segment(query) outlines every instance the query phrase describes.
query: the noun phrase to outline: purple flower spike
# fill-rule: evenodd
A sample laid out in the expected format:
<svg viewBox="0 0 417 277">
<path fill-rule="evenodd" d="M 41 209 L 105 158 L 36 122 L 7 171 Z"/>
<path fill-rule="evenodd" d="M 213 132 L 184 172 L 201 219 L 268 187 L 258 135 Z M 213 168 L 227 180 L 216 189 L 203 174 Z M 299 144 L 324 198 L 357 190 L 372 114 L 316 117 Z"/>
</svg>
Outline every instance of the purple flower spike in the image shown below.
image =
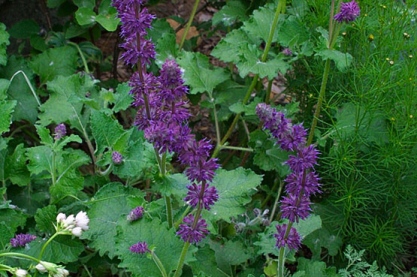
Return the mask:
<svg viewBox="0 0 417 277">
<path fill-rule="evenodd" d="M 286 56 L 292 56 L 293 54 L 293 52 L 288 48 L 284 48 L 282 51 L 282 53 Z"/>
<path fill-rule="evenodd" d="M 143 254 L 150 251 L 146 242 L 138 242 L 130 247 L 129 250 L 134 253 L 141 254 Z"/>
<path fill-rule="evenodd" d="M 276 247 L 280 248 L 282 247 L 286 247 L 286 246 L 290 249 L 296 250 L 300 248 L 301 244 L 301 238 L 296 229 L 292 227 L 287 237 L 288 238 L 285 238 L 285 234 L 287 229 L 287 224 L 282 224 L 284 225 L 276 225 L 277 233 L 273 235 L 276 239 Z"/>
<path fill-rule="evenodd" d="M 161 97 L 165 99 L 168 103 L 180 100 L 188 93 L 188 87 L 184 86 L 184 82 L 182 78 L 182 71 L 179 67 L 177 63 L 173 60 L 167 59 L 161 69 L 159 78 L 162 85 Z"/>
<path fill-rule="evenodd" d="M 190 214 L 186 217 L 185 217 L 183 221 L 184 223 L 179 226 L 179 230 L 176 235 L 179 235 L 183 241 L 191 243 L 197 243 L 199 242 L 208 234 L 207 225 L 206 221 L 200 217 L 194 229 L 193 227 L 194 219 L 194 215 Z"/>
<path fill-rule="evenodd" d="M 127 217 L 127 220 L 133 222 L 131 221 L 135 221 L 143 217 L 144 209 L 142 206 L 139 206 L 131 210 Z"/>
<path fill-rule="evenodd" d="M 10 240 L 12 247 L 23 247 L 27 244 L 36 239 L 36 237 L 35 235 L 27 234 L 19 234 Z"/>
<path fill-rule="evenodd" d="M 346 22 L 346 23 L 354 21 L 360 14 L 360 8 L 358 4 L 357 4 L 355 0 L 353 0 L 353 1 L 345 3 L 341 3 L 340 12 L 334 16 L 334 18 L 337 22 L 341 23 Z"/>
<path fill-rule="evenodd" d="M 113 151 L 112 154 L 112 160 L 114 164 L 121 164 L 123 160 L 123 156 L 117 151 Z"/>
<path fill-rule="evenodd" d="M 185 202 L 189 202 L 187 203 L 194 208 L 198 205 L 199 201 L 201 203 L 202 207 L 208 210 L 210 210 L 211 207 L 218 199 L 217 189 L 213 186 L 210 186 L 210 187 L 206 185 L 203 193 L 201 192 L 202 188 L 202 185 L 199 185 L 193 184 L 188 186 L 187 185 L 188 191 L 187 195 L 184 199 Z"/>
<path fill-rule="evenodd" d="M 54 138 L 55 140 L 59 140 L 60 139 L 66 135 L 66 128 L 65 124 L 61 123 L 62 124 L 59 124 L 55 127 L 54 132 Z"/>
</svg>

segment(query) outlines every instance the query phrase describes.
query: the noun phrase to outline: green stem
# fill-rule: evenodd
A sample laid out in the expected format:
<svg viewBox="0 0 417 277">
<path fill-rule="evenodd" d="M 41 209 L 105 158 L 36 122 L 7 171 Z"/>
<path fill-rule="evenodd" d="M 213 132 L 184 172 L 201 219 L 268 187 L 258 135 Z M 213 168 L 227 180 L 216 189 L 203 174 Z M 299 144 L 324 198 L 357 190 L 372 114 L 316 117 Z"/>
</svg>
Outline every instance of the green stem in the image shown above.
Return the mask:
<svg viewBox="0 0 417 277">
<path fill-rule="evenodd" d="M 194 18 L 197 11 L 200 0 L 195 0 L 194 4 L 190 17 L 188 21 L 180 42 L 179 49 L 181 50 L 185 41 L 186 37 L 188 33 Z"/>
<path fill-rule="evenodd" d="M 151 250 L 151 255 L 153 260 L 157 266 L 161 273 L 163 277 L 168 277 L 168 276 L 164 267 L 162 263 L 153 250 L 152 252 Z"/>
<path fill-rule="evenodd" d="M 44 253 L 46 249 L 46 248 L 53 239 L 59 235 L 63 234 L 59 232 L 57 232 L 49 238 L 43 246 L 40 253 L 38 257 L 39 260 L 41 260 Z"/>
<path fill-rule="evenodd" d="M 280 184 L 278 190 L 277 195 L 272 211 L 270 215 L 270 217 L 269 221 L 272 222 L 274 218 L 274 216 L 278 206 L 280 197 L 282 192 L 282 190 L 284 186 L 284 182 L 280 182 Z"/>
<path fill-rule="evenodd" d="M 20 73 L 24 76 L 25 80 L 29 87 L 31 91 L 39 106 L 41 105 L 39 98 L 37 96 L 35 91 L 30 82 L 28 78 L 24 72 L 25 71 L 20 70 L 18 71 L 12 75 L 11 80 L 10 78 L 10 83 L 11 83 L 16 75 Z"/>
<path fill-rule="evenodd" d="M 190 245 L 190 243 L 188 242 L 186 242 L 183 247 L 180 258 L 178 262 L 177 268 L 175 272 L 174 277 L 179 277 L 182 271 L 182 269 L 188 249 Z"/>
<path fill-rule="evenodd" d="M 172 204 L 170 196 L 166 196 L 164 197 L 166 205 L 166 209 L 168 225 L 169 228 L 172 228 L 173 224 L 172 206 Z"/>
<path fill-rule="evenodd" d="M 0 253 L 0 257 L 14 257 L 23 258 L 29 260 L 35 261 L 35 262 L 39 263 L 41 260 L 25 254 L 21 253 L 10 252 L 6 252 L 4 253 Z"/>
<path fill-rule="evenodd" d="M 73 42 L 68 42 L 68 44 L 72 45 L 76 48 L 79 53 L 83 63 L 85 72 L 88 74 L 90 74 L 89 68 L 88 67 L 87 62 L 84 55 L 81 50 L 79 46 L 77 46 L 79 45 Z"/>
<path fill-rule="evenodd" d="M 320 112 L 322 104 L 325 94 L 326 88 L 330 70 L 330 59 L 329 59 L 327 60 L 326 61 L 325 66 L 323 74 L 321 86 L 320 90 L 317 104 L 310 130 L 307 142 L 307 145 L 310 145 L 312 143 L 314 136 L 315 129 L 317 125 L 318 119 L 320 115 Z"/>
</svg>

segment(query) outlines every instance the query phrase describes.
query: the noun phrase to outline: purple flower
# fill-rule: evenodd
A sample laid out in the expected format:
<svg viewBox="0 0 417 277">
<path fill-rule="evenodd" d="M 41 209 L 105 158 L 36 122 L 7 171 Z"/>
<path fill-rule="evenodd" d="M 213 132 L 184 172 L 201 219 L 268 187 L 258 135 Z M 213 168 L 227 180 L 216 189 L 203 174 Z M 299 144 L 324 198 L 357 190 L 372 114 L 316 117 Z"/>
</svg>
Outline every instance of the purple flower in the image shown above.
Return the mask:
<svg viewBox="0 0 417 277">
<path fill-rule="evenodd" d="M 23 247 L 27 244 L 36 239 L 36 237 L 35 235 L 27 234 L 19 234 L 10 240 L 12 247 Z"/>
<path fill-rule="evenodd" d="M 293 52 L 288 48 L 284 48 L 282 51 L 282 53 L 286 56 L 292 56 L 293 54 Z"/>
<path fill-rule="evenodd" d="M 113 151 L 112 154 L 112 160 L 114 164 L 121 164 L 123 160 L 123 156 L 117 151 Z"/>
<path fill-rule="evenodd" d="M 133 222 L 131 221 L 135 221 L 143 217 L 144 209 L 142 206 L 139 206 L 131 210 L 127 217 L 127 220 Z"/>
<path fill-rule="evenodd" d="M 283 247 L 287 247 L 290 249 L 296 250 L 300 248 L 301 244 L 301 238 L 296 229 L 292 227 L 291 228 L 286 238 L 286 236 L 285 236 L 287 229 L 288 226 L 285 224 L 276 226 L 277 232 L 274 236 L 276 239 L 276 247 L 280 248 Z"/>
<path fill-rule="evenodd" d="M 304 219 L 307 218 L 311 210 L 309 198 L 303 195 L 300 197 L 297 195 L 289 194 L 281 200 L 281 207 L 282 217 L 288 219 L 292 222 L 296 222 L 298 223 L 300 219 Z"/>
<path fill-rule="evenodd" d="M 341 3 L 340 12 L 334 16 L 335 20 L 340 23 L 345 22 L 347 23 L 355 20 L 360 14 L 360 8 L 358 4 L 357 4 L 355 0 L 353 0 L 353 1 L 345 3 Z"/>
<path fill-rule="evenodd" d="M 129 250 L 134 253 L 143 254 L 150 251 L 146 242 L 138 242 L 130 247 Z"/>
<path fill-rule="evenodd" d="M 161 97 L 169 103 L 181 100 L 188 92 L 188 87 L 184 86 L 184 82 L 182 78 L 182 71 L 179 67 L 177 63 L 173 60 L 167 59 L 161 68 L 159 79 L 162 86 Z"/>
<path fill-rule="evenodd" d="M 204 209 L 210 210 L 211 207 L 218 199 L 217 189 L 213 186 L 204 185 L 204 191 L 202 193 L 202 188 L 203 186 L 201 185 L 192 184 L 192 185 L 187 186 L 188 191 L 187 195 L 184 199 L 184 201 L 194 208 L 200 203 Z"/>
<path fill-rule="evenodd" d="M 55 140 L 59 140 L 60 139 L 66 135 L 66 128 L 65 124 L 61 123 L 62 124 L 59 124 L 55 127 L 54 132 L 54 138 Z"/>
<path fill-rule="evenodd" d="M 305 172 L 293 172 L 289 174 L 285 180 L 286 184 L 285 189 L 288 194 L 298 195 L 302 193 L 307 197 L 321 192 L 319 188 L 320 187 L 318 175 L 312 171 L 307 173 Z"/>
<path fill-rule="evenodd" d="M 297 150 L 297 155 L 290 155 L 288 160 L 286 163 L 288 164 L 292 171 L 298 172 L 303 171 L 307 169 L 312 169 L 316 163 L 318 154 L 318 152 L 314 146 L 310 144 L 310 146 L 304 148 L 298 151 Z"/>
<path fill-rule="evenodd" d="M 142 0 L 113 0 L 113 6 L 117 9 L 119 18 L 120 18 L 122 23 L 121 28 L 121 35 L 126 41 L 120 45 L 125 51 L 121 56 L 125 63 L 131 65 L 135 65 L 139 62 L 142 67 L 149 65 L 152 59 L 154 59 L 156 54 L 154 44 L 149 40 L 145 38 L 147 31 L 151 26 L 152 20 L 156 17 L 150 14 L 149 14 L 147 9 L 142 7 L 147 2 Z"/>
<path fill-rule="evenodd" d="M 184 223 L 179 226 L 179 231 L 178 229 L 177 235 L 179 235 L 183 241 L 191 243 L 197 243 L 201 241 L 208 233 L 206 221 L 200 217 L 194 227 L 194 219 L 195 221 L 194 215 L 190 214 L 186 217 L 185 217 L 183 221 Z"/>
</svg>

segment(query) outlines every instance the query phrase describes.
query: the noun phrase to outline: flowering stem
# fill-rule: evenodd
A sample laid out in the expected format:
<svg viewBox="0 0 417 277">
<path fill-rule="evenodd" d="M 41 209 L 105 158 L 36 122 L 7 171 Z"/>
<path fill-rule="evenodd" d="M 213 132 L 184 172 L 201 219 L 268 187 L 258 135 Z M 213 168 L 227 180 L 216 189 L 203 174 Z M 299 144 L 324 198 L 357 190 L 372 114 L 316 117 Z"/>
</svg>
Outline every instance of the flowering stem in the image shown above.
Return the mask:
<svg viewBox="0 0 417 277">
<path fill-rule="evenodd" d="M 274 218 L 279 202 L 283 187 L 284 187 L 284 182 L 280 182 L 280 184 L 278 190 L 277 195 L 272 211 L 270 215 L 270 217 L 269 221 L 272 222 Z"/>
<path fill-rule="evenodd" d="M 72 42 L 68 42 L 68 44 L 73 45 L 78 51 L 81 57 L 84 67 L 86 73 L 89 74 L 90 74 L 90 71 L 89 71 L 87 63 L 85 57 L 80 48 L 76 43 Z"/>
<path fill-rule="evenodd" d="M 179 47 L 180 51 L 181 50 L 185 41 L 186 37 L 188 33 L 194 18 L 197 11 L 198 6 L 200 2 L 200 0 L 195 0 L 193 8 L 189 19 L 186 26 L 183 34 L 181 40 Z"/>
<path fill-rule="evenodd" d="M 164 267 L 162 263 L 153 250 L 152 252 L 151 250 L 151 255 L 153 260 L 157 266 L 161 273 L 163 277 L 168 277 L 168 276 Z"/>
<path fill-rule="evenodd" d="M 286 4 L 286 0 L 280 0 L 275 11 L 273 22 L 268 36 L 268 40 L 265 45 L 264 51 L 261 58 L 261 62 L 265 62 L 270 49 L 277 25 L 278 19 L 279 19 L 279 15 L 285 12 Z M 217 144 L 212 156 L 213 158 L 217 156 L 222 147 L 233 132 L 234 129 L 241 116 L 241 113 L 237 113 L 235 117 L 223 139 L 219 142 Z M 255 87 L 258 82 L 259 75 L 255 74 L 243 100 L 242 101 L 243 105 L 246 105 L 249 100 L 252 93 Z"/>
<path fill-rule="evenodd" d="M 188 249 L 190 245 L 190 243 L 189 242 L 185 242 L 185 243 L 182 250 L 179 261 L 178 262 L 177 268 L 175 272 L 174 277 L 179 277 L 181 275 L 182 269 Z"/>
</svg>

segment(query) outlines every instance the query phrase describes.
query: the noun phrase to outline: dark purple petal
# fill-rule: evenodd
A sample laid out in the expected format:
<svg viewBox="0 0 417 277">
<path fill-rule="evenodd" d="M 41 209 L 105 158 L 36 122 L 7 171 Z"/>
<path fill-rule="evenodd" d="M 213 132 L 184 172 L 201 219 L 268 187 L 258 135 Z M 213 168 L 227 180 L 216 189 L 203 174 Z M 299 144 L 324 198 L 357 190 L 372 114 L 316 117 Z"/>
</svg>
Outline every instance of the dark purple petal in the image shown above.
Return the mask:
<svg viewBox="0 0 417 277">
<path fill-rule="evenodd" d="M 185 242 L 193 243 L 197 243 L 201 241 L 208 233 L 206 221 L 200 217 L 195 227 L 196 228 L 193 228 L 194 220 L 194 215 L 190 214 L 186 217 L 185 217 L 183 221 L 184 223 L 180 225 L 177 234 Z"/>
<path fill-rule="evenodd" d="M 139 206 L 131 210 L 127 217 L 127 220 L 130 221 L 135 221 L 143 217 L 144 212 L 144 208 L 141 206 Z"/>
<path fill-rule="evenodd" d="M 353 1 L 345 3 L 341 3 L 340 12 L 334 16 L 334 19 L 338 22 L 342 23 L 343 22 L 350 22 L 355 20 L 360 14 L 360 8 L 358 4 L 353 0 Z"/>
<path fill-rule="evenodd" d="M 299 222 L 299 219 L 303 219 L 307 218 L 311 210 L 309 198 L 305 197 L 306 196 L 298 197 L 298 195 L 288 195 L 281 200 L 281 206 L 282 218 L 286 218 L 292 222 Z"/>
<path fill-rule="evenodd" d="M 210 186 L 206 185 L 203 193 L 201 192 L 202 188 L 202 185 L 199 185 L 193 184 L 188 186 L 187 185 L 188 191 L 187 195 L 184 199 L 184 201 L 194 208 L 197 207 L 198 203 L 200 202 L 203 208 L 209 210 L 212 205 L 217 201 L 219 197 L 217 191 L 217 190 L 214 186 Z"/>
<path fill-rule="evenodd" d="M 141 254 L 143 254 L 150 251 L 146 242 L 138 242 L 130 247 L 129 250 L 134 253 Z"/>
<path fill-rule="evenodd" d="M 280 248 L 283 247 L 287 247 L 290 249 L 296 250 L 300 248 L 301 246 L 301 238 L 296 229 L 292 227 L 291 228 L 287 237 L 285 237 L 285 234 L 288 226 L 285 224 L 276 226 L 277 232 L 274 236 L 276 239 L 276 247 Z"/>
<path fill-rule="evenodd" d="M 65 124 L 61 123 L 62 124 L 59 124 L 55 127 L 54 132 L 54 139 L 57 140 L 58 140 L 66 135 L 66 128 Z"/>
<path fill-rule="evenodd" d="M 113 151 L 112 154 L 112 160 L 114 164 L 121 164 L 123 160 L 123 156 L 117 151 Z"/>
</svg>

